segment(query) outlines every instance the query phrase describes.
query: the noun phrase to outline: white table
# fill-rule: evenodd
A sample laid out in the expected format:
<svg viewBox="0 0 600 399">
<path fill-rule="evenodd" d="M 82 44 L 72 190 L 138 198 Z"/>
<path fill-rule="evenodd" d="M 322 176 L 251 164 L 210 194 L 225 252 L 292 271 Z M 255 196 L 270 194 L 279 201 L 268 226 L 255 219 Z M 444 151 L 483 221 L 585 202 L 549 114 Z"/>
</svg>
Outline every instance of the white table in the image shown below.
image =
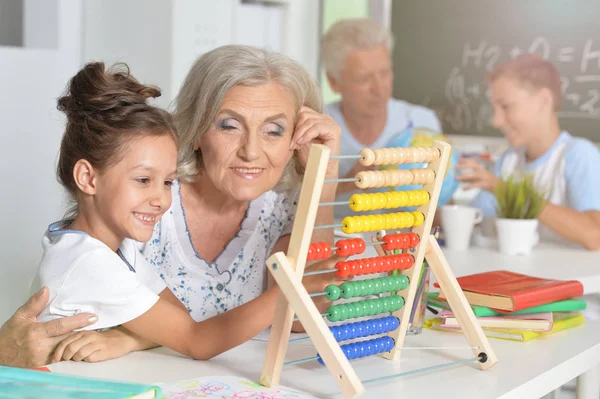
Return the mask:
<svg viewBox="0 0 600 399">
<path fill-rule="evenodd" d="M 364 398 L 440 398 L 444 396 L 479 399 L 495 398 L 508 399 L 539 398 L 578 376 L 578 399 L 595 399 L 599 398 L 600 352 L 600 322 L 589 322 L 584 325 L 543 338 L 525 343 L 497 340 L 491 340 L 499 361 L 494 367 L 486 371 L 481 371 L 473 364 L 460 365 L 448 369 L 415 375 L 367 385 Z M 122 358 L 94 364 L 63 362 L 51 366 L 52 371 L 76 375 L 148 383 L 169 382 L 204 376 L 235 375 L 258 381 L 267 344 L 262 341 L 251 341 L 209 361 L 194 361 L 163 348 L 130 354 Z M 401 362 L 392 362 L 376 356 L 353 361 L 353 365 L 359 376 L 363 380 L 473 357 L 463 336 L 426 330 L 420 336 L 407 336 L 406 347 L 460 347 L 465 349 L 451 350 L 404 350 Z M 339 391 L 328 372 L 315 362 L 285 367 L 281 384 L 307 391 L 319 397 L 340 398 Z M 314 349 L 307 344 L 290 345 L 287 360 L 303 358 L 314 355 Z"/>
</svg>

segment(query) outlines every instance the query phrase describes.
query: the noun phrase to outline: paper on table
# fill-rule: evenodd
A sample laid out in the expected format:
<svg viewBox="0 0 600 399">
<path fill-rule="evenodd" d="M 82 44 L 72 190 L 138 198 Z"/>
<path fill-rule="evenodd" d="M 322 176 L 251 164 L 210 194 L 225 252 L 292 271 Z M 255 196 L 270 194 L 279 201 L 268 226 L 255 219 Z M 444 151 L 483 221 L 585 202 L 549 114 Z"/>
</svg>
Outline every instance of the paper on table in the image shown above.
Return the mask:
<svg viewBox="0 0 600 399">
<path fill-rule="evenodd" d="M 227 376 L 211 376 L 181 381 L 170 383 L 158 384 L 161 388 L 165 399 L 194 399 L 198 398 L 215 399 L 305 399 L 316 399 L 316 397 L 286 387 L 280 386 L 269 388 L 264 387 L 243 377 Z"/>
</svg>

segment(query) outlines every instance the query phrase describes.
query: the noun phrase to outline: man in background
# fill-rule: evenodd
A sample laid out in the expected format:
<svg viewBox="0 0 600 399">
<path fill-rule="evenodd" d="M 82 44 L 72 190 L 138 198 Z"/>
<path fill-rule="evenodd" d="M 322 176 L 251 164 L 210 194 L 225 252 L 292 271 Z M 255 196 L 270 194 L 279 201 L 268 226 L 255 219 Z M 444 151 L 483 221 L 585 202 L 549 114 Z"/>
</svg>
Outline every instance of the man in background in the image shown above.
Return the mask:
<svg viewBox="0 0 600 399">
<path fill-rule="evenodd" d="M 422 128 L 441 133 L 440 123 L 434 112 L 427 108 L 392 98 L 393 81 L 394 77 L 391 56 L 393 41 L 390 31 L 371 19 L 351 19 L 338 22 L 332 26 L 321 40 L 321 56 L 329 83 L 333 91 L 341 95 L 341 100 L 327 105 L 324 110 L 342 127 L 341 155 L 356 155 L 364 148 L 384 148 L 390 140 L 409 127 Z M 340 160 L 339 177 L 352 177 L 360 171 L 368 168 L 363 166 L 354 159 Z M 356 188 L 353 182 L 338 184 L 338 200 L 346 200 Z"/>
</svg>

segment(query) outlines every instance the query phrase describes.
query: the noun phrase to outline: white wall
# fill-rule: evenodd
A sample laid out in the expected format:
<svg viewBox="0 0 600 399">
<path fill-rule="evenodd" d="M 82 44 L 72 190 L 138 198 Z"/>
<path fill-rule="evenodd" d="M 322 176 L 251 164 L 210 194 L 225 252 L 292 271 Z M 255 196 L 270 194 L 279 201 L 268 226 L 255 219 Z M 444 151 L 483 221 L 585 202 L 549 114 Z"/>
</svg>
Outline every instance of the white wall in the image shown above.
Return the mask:
<svg viewBox="0 0 600 399">
<path fill-rule="evenodd" d="M 1 270 L 0 289 L 2 293 L 0 304 L 0 323 L 10 316 L 19 305 L 26 299 L 30 284 L 41 256 L 41 237 L 50 223 L 60 218 L 62 214 L 62 190 L 56 181 L 54 170 L 58 150 L 63 131 L 63 121 L 56 108 L 56 98 L 62 93 L 69 78 L 78 70 L 80 63 L 79 45 L 77 39 L 80 35 L 80 9 L 74 1 L 59 0 L 57 4 L 60 21 L 57 50 L 12 48 L 0 48 L 0 118 L 3 144 L 0 148 L 0 178 L 3 184 L 0 202 L 2 228 L 0 235 Z"/>
<path fill-rule="evenodd" d="M 24 0 L 24 28 L 23 32 L 24 38 L 24 47 L 31 48 L 36 48 L 57 49 L 59 41 L 58 33 L 59 31 L 59 0 Z"/>
<path fill-rule="evenodd" d="M 159 86 L 162 91 L 162 96 L 156 102 L 159 106 L 167 107 L 173 95 L 170 84 L 171 78 L 170 60 L 171 56 L 171 29 L 172 7 L 171 1 L 161 0 L 85 0 L 83 4 L 83 39 L 82 46 L 84 62 L 95 61 L 103 61 L 108 65 L 117 62 L 124 62 L 128 64 L 134 76 L 142 82 Z"/>
</svg>

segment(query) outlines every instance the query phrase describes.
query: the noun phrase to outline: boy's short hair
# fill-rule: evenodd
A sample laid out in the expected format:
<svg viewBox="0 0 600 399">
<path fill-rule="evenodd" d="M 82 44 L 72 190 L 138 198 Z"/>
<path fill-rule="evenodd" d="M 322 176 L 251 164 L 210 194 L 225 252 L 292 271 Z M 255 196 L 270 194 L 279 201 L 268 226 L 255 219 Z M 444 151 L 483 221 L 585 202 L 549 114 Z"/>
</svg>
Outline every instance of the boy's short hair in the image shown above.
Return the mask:
<svg viewBox="0 0 600 399">
<path fill-rule="evenodd" d="M 536 54 L 522 54 L 522 55 L 499 66 L 492 70 L 485 78 L 485 82 L 489 85 L 501 77 L 507 77 L 516 80 L 528 89 L 539 90 L 545 88 L 549 89 L 552 95 L 554 110 L 558 111 L 561 101 L 561 83 L 560 74 L 553 64 Z"/>
</svg>

